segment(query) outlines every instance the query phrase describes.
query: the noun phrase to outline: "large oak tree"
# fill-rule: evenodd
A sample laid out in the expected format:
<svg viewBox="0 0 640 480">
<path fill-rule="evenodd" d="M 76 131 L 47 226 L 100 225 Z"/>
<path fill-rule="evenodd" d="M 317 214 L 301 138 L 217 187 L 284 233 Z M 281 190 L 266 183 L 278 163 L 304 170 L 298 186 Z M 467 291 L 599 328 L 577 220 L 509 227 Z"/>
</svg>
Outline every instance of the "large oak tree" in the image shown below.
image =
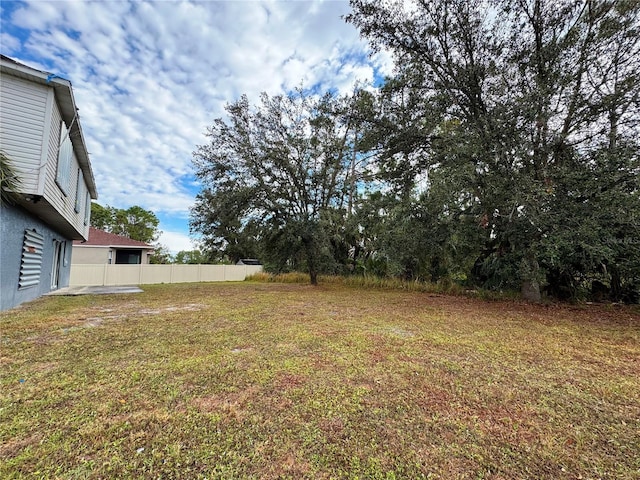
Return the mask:
<svg viewBox="0 0 640 480">
<path fill-rule="evenodd" d="M 438 220 L 434 226 L 451 225 L 450 238 L 479 236 L 476 242 L 474 277 L 486 286 L 502 288 L 521 284 L 532 298 L 538 298 L 540 285 L 547 284 L 550 292 L 557 295 L 571 294 L 589 278 L 604 278 L 619 298 L 625 281 L 630 289 L 640 280 L 639 173 L 638 111 L 640 85 L 639 22 L 640 3 L 634 1 L 462 0 L 419 1 L 415 2 L 352 0 L 353 13 L 346 16 L 377 49 L 389 49 L 396 55 L 397 75 L 386 87 L 391 107 L 400 98 L 411 107 L 404 111 L 386 107 L 381 114 L 401 118 L 380 124 L 399 126 L 384 132 L 385 143 L 381 169 L 413 189 L 423 180 L 421 203 Z M 468 218 L 475 219 L 477 233 L 470 235 Z"/>
<path fill-rule="evenodd" d="M 226 107 L 228 118 L 218 118 L 207 131 L 208 143 L 198 147 L 194 154 L 195 173 L 203 185 L 192 210 L 191 221 L 192 231 L 201 235 L 203 247 L 210 252 L 222 252 L 232 260 L 247 257 L 261 256 L 270 267 L 280 270 L 288 268 L 304 268 L 310 273 L 311 283 L 316 284 L 318 273 L 335 269 L 334 247 L 352 198 L 355 172 L 353 146 L 354 125 L 347 114 L 348 99 L 328 94 L 318 97 L 299 89 L 287 95 L 270 96 L 262 94 L 259 105 L 251 105 L 246 95 Z"/>
</svg>

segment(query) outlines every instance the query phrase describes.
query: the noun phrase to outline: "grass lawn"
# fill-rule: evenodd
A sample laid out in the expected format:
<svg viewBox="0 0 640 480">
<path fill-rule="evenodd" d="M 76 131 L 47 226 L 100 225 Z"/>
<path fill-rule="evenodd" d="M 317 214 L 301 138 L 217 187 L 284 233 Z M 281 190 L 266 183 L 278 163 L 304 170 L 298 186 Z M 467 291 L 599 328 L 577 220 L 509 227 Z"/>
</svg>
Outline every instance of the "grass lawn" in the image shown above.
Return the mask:
<svg viewBox="0 0 640 480">
<path fill-rule="evenodd" d="M 106 296 L 47 297 L 0 315 L 0 478 L 354 478 L 367 479 L 467 478 L 636 479 L 640 477 L 640 313 L 637 308 L 587 305 L 539 306 L 412 292 L 327 285 L 314 288 L 306 285 L 244 282 L 145 286 L 142 294 Z"/>
</svg>

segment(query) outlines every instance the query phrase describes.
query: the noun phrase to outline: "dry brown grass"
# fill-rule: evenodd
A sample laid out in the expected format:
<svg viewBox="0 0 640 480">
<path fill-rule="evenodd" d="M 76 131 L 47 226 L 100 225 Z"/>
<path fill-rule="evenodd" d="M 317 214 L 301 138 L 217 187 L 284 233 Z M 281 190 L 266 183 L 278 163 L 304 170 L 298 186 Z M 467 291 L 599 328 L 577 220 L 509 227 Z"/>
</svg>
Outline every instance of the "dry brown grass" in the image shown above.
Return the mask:
<svg viewBox="0 0 640 480">
<path fill-rule="evenodd" d="M 143 295 L 48 297 L 0 315 L 0 478 L 16 478 L 582 478 L 636 479 L 640 474 L 640 317 L 637 309 L 617 306 L 569 305 L 538 306 L 515 302 L 492 302 L 426 293 L 327 285 L 315 288 L 303 284 L 243 283 L 147 286 Z"/>
</svg>

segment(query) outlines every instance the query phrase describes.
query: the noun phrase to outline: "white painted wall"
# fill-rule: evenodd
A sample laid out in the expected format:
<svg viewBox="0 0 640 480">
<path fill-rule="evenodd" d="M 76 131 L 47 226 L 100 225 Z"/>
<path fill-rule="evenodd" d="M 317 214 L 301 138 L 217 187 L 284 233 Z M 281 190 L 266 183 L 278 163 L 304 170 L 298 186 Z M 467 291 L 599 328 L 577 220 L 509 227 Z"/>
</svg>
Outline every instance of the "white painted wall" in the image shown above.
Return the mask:
<svg viewBox="0 0 640 480">
<path fill-rule="evenodd" d="M 88 235 L 89 225 L 84 223 L 87 205 L 84 197 L 88 187 L 84 178 L 80 188 L 82 196 L 79 212 L 75 212 L 79 163 L 74 152 L 70 167 L 69 184 L 64 193 L 56 183 L 57 161 L 61 122 L 62 118 L 53 87 L 47 86 L 12 75 L 3 73 L 0 83 L 0 146 L 12 163 L 20 177 L 21 185 L 18 192 L 31 195 L 40 195 L 70 225 L 86 239 Z M 47 218 L 52 224 L 56 224 L 56 218 Z"/>
<path fill-rule="evenodd" d="M 46 152 L 45 146 L 50 132 L 46 132 L 47 103 L 49 94 L 53 95 L 53 89 L 10 75 L 3 74 L 0 83 L 0 145 L 4 153 L 11 159 L 16 170 L 20 174 L 21 184 L 21 192 L 28 194 L 41 195 L 40 182 L 41 164 L 43 156 Z"/>
<path fill-rule="evenodd" d="M 64 192 L 56 182 L 58 149 L 61 129 L 61 115 L 57 102 L 53 100 L 52 105 L 50 127 L 48 138 L 48 152 L 45 172 L 44 197 L 72 226 L 87 239 L 89 226 L 84 224 L 86 207 L 84 196 L 81 200 L 79 212 L 75 212 L 77 189 L 77 172 L 80 167 L 75 152 L 73 155 L 70 167 L 69 181 Z M 81 193 L 86 191 L 86 183 L 83 179 L 84 188 L 81 187 Z M 54 95 L 53 88 L 50 95 Z"/>
</svg>

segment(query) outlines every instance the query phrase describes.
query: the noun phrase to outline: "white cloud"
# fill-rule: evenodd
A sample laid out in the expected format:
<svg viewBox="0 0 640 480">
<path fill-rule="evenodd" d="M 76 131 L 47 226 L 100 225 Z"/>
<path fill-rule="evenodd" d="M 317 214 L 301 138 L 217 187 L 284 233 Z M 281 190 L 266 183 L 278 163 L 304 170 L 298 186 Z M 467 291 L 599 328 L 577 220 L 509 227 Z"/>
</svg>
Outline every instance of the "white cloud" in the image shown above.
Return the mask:
<svg viewBox="0 0 640 480">
<path fill-rule="evenodd" d="M 133 205 L 185 219 L 194 200 L 191 158 L 196 146 L 205 142 L 204 131 L 214 118 L 224 115 L 223 106 L 245 92 L 254 103 L 262 90 L 274 95 L 303 84 L 350 91 L 356 81 L 372 82 L 375 67 L 385 74 L 391 73 L 391 57 L 382 53 L 368 59 L 366 45 L 354 28 L 339 17 L 349 12 L 347 1 L 296 1 L 104 2 L 38 0 L 14 9 L 8 21 L 17 28 L 29 30 L 28 39 L 2 32 L 3 52 L 37 68 L 54 71 L 72 82 L 93 167 L 101 203 L 123 209 Z M 167 232 L 164 237 L 189 249 L 190 241 L 185 233 Z M 184 219 L 184 232 L 189 230 Z"/>
<path fill-rule="evenodd" d="M 51 25 L 56 23 L 60 16 L 60 11 L 54 2 L 34 2 L 26 6 L 19 8 L 14 14 L 13 21 L 22 28 L 37 30 L 45 29 Z"/>
<path fill-rule="evenodd" d="M 16 51 L 20 49 L 21 44 L 19 39 L 5 32 L 0 32 L 0 45 L 5 49 L 12 51 Z"/>
<path fill-rule="evenodd" d="M 190 251 L 196 249 L 192 241 L 189 236 L 183 233 L 179 232 L 163 232 L 159 239 L 159 244 L 166 246 L 171 253 L 174 254 L 178 253 L 180 251 Z"/>
</svg>

